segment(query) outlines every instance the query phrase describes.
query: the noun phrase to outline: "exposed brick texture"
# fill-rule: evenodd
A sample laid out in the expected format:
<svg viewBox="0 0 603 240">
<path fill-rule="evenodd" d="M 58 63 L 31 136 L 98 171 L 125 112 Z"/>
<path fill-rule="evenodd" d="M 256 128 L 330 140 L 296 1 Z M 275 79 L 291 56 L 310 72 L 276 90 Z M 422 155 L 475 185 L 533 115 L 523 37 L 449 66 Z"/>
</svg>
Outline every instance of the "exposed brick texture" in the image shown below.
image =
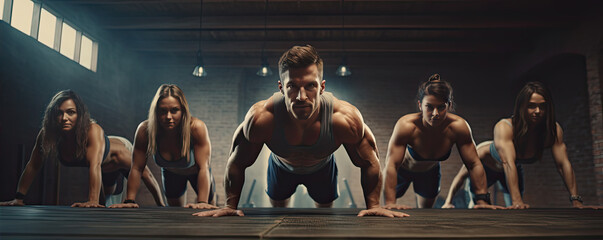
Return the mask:
<svg viewBox="0 0 603 240">
<path fill-rule="evenodd" d="M 587 69 L 588 101 L 590 115 L 591 133 L 592 137 L 593 161 L 594 166 L 593 170 L 596 176 L 595 191 L 599 201 L 598 202 L 599 205 L 603 204 L 603 181 L 600 180 L 603 179 L 603 111 L 602 98 L 603 96 L 601 90 L 603 79 L 600 74 L 603 70 L 603 50 L 600 50 L 597 54 L 592 54 L 587 57 Z M 603 49 L 603 42 L 602 42 L 599 48 Z"/>
<path fill-rule="evenodd" d="M 603 29 L 587 25 L 566 32 L 542 33 L 539 47 L 532 52 L 510 56 L 477 54 L 440 55 L 429 61 L 409 61 L 394 67 L 354 67 L 352 77 L 342 78 L 334 76 L 336 62 L 325 62 L 326 90 L 357 107 L 376 137 L 381 163 L 385 164 L 388 143 L 396 120 L 403 115 L 417 111 L 415 97 L 418 84 L 434 73 L 439 73 L 454 86 L 456 101 L 456 113 L 466 119 L 471 126 L 476 144 L 491 139 L 493 126 L 501 117 L 510 117 L 516 92 L 525 80 L 542 80 L 551 86 L 555 100 L 558 120 L 564 129 L 569 158 L 575 170 L 578 188 L 588 204 L 603 204 L 603 116 L 601 104 L 601 34 L 588 36 L 587 31 Z M 132 53 L 119 47 L 102 42 L 97 73 L 93 74 L 0 21 L 0 93 L 2 115 L 0 119 L 0 148 L 3 156 L 0 171 L 0 200 L 12 199 L 16 186 L 18 158 L 17 144 L 24 144 L 27 157 L 32 147 L 46 103 L 56 91 L 68 88 L 74 89 L 84 98 L 93 116 L 108 134 L 124 136 L 131 140 L 137 125 L 146 118 L 149 104 L 160 83 L 174 83 L 183 88 L 193 115 L 207 123 L 212 144 L 212 172 L 216 181 L 218 202 L 224 204 L 224 172 L 233 133 L 252 103 L 268 98 L 277 89 L 277 75 L 266 78 L 256 77 L 252 68 L 209 68 L 209 77 L 200 79 L 191 76 L 193 59 L 190 66 L 178 66 L 162 63 L 161 59 L 140 60 Z M 525 201 L 535 207 L 568 207 L 567 192 L 548 149 L 542 160 L 534 165 L 525 165 L 526 183 Z M 65 204 L 85 200 L 87 193 L 87 170 L 61 167 L 59 204 Z M 340 198 L 334 206 L 346 207 L 350 200 L 342 181 L 343 177 L 348 179 L 355 200 L 359 207 L 364 207 L 359 171 L 343 153 L 337 155 L 340 179 Z M 266 153 L 247 171 L 247 182 L 241 197 L 246 198 L 251 179 L 257 180 L 252 201 L 258 206 L 269 206 L 265 190 Z M 33 196 L 28 196 L 28 202 L 53 204 L 53 181 L 57 179 L 50 162 L 40 182 L 48 183 L 32 187 Z M 452 179 L 462 163 L 455 147 L 450 159 L 442 163 L 441 198 L 445 197 Z M 415 206 L 414 192 L 411 187 L 399 203 Z M 145 187 L 141 187 L 142 193 L 137 201 L 144 205 L 154 205 Z M 300 189 L 300 194 L 293 202 L 300 207 L 313 207 Z M 161 174 L 154 162 L 150 159 L 148 163 L 157 179 L 161 182 Z M 561 37 L 554 41 L 546 40 L 551 36 L 564 36 L 571 33 L 571 37 Z M 194 201 L 195 196 L 189 187 L 188 201 Z M 30 70 L 31 66 L 37 66 L 35 71 Z"/>
</svg>

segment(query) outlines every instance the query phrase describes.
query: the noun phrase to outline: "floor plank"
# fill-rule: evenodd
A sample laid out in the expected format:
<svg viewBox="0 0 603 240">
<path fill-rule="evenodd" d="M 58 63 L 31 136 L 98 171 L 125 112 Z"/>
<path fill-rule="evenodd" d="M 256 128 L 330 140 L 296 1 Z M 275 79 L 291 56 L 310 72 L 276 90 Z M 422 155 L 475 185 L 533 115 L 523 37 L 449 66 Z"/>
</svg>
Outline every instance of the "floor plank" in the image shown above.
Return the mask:
<svg viewBox="0 0 603 240">
<path fill-rule="evenodd" d="M 192 216 L 197 210 L 181 208 L 102 209 L 71 208 L 64 206 L 27 206 L 23 207 L 0 207 L 0 237 L 10 239 L 159 239 L 176 238 L 245 239 L 320 238 L 377 238 L 381 239 L 394 238 L 453 238 L 472 239 L 495 238 L 503 239 L 532 238 L 582 238 L 603 239 L 603 210 L 553 209 L 502 210 L 437 209 L 419 209 L 405 210 L 411 217 L 394 219 L 379 217 L 355 217 L 360 209 L 287 209 L 265 208 L 244 209 L 245 217 L 204 218 Z"/>
</svg>

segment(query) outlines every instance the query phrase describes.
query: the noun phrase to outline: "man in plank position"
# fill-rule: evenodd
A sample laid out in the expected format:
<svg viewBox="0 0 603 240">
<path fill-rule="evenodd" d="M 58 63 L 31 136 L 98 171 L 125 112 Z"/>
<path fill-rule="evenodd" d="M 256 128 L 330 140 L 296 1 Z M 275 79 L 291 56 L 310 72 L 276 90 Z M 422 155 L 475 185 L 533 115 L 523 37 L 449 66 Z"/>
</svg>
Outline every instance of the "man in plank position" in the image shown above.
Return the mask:
<svg viewBox="0 0 603 240">
<path fill-rule="evenodd" d="M 234 133 L 233 142 L 226 172 L 225 185 L 227 198 L 225 207 L 221 209 L 196 213 L 195 216 L 217 216 L 234 215 L 243 216 L 243 212 L 237 208 L 245 177 L 245 169 L 255 162 L 264 144 L 272 151 L 269 158 L 267 192 L 274 207 L 286 207 L 298 184 L 304 184 L 317 207 L 331 207 L 334 200 L 338 197 L 337 170 L 333 153 L 343 144 L 352 162 L 361 169 L 361 181 L 367 209 L 360 212 L 357 216 L 374 215 L 392 217 L 404 217 L 410 215 L 380 208 L 379 198 L 382 185 L 376 141 L 370 129 L 365 125 L 358 109 L 349 103 L 336 98 L 330 93 L 325 91 L 325 80 L 323 80 L 323 61 L 312 46 L 294 46 L 283 54 L 279 62 L 280 80 L 278 84 L 280 90 L 267 99 L 256 103 L 249 110 L 243 122 Z"/>
</svg>

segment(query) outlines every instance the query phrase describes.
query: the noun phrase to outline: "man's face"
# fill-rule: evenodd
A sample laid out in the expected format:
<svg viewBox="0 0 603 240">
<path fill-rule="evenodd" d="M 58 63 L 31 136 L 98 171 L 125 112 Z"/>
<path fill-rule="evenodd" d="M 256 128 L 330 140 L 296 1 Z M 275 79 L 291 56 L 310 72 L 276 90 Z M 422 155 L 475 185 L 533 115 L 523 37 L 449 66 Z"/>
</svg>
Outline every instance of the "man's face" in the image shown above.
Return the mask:
<svg viewBox="0 0 603 240">
<path fill-rule="evenodd" d="M 317 111 L 320 105 L 319 96 L 323 93 L 325 85 L 325 81 L 320 79 L 318 69 L 316 64 L 313 64 L 307 67 L 295 68 L 291 68 L 280 75 L 279 88 L 284 96 L 287 110 L 296 120 L 307 120 Z"/>
</svg>

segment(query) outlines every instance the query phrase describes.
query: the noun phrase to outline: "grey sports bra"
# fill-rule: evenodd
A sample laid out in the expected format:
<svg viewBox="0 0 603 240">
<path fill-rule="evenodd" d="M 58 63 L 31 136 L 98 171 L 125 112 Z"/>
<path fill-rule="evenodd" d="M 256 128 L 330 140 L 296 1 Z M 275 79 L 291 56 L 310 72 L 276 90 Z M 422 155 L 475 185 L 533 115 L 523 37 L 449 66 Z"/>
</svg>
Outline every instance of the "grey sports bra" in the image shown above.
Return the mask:
<svg viewBox="0 0 603 240">
<path fill-rule="evenodd" d="M 194 156 L 194 151 L 191 149 L 189 156 L 189 158 L 183 157 L 177 160 L 173 161 L 169 161 L 164 159 L 161 155 L 159 151 L 157 151 L 153 157 L 157 165 L 164 168 L 179 168 L 184 169 L 189 168 L 195 165 Z"/>
</svg>

